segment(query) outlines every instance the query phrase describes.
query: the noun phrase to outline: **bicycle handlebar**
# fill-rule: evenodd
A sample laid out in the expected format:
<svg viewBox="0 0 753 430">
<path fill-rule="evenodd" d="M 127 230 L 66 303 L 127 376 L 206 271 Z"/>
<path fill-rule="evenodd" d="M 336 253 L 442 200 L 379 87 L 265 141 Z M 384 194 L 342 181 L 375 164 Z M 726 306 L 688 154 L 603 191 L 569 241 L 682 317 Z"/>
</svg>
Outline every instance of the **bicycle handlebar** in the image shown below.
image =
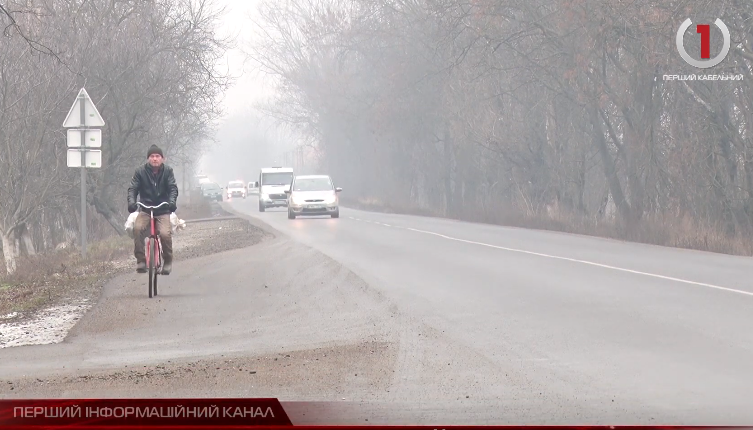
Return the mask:
<svg viewBox="0 0 753 430">
<path fill-rule="evenodd" d="M 149 206 L 145 205 L 141 202 L 137 202 L 137 204 L 147 209 L 155 209 L 161 207 L 161 206 L 169 204 L 168 202 L 163 202 L 156 206 Z"/>
</svg>

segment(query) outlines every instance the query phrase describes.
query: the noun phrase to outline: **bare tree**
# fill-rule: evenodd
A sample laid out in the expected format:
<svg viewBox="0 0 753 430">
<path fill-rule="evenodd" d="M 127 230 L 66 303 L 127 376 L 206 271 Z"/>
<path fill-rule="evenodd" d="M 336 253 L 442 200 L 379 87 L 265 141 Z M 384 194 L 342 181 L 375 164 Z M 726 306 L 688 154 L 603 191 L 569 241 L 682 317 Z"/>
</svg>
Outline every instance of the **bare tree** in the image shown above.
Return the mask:
<svg viewBox="0 0 753 430">
<path fill-rule="evenodd" d="M 218 99 L 231 82 L 215 65 L 232 42 L 215 36 L 215 28 L 221 11 L 208 0 L 120 0 L 102 1 L 42 0 L 1 5 L 0 20 L 7 25 L 0 57 L 0 170 L 5 172 L 0 179 L 0 233 L 7 272 L 13 273 L 22 251 L 32 254 L 70 240 L 77 213 L 77 175 L 65 166 L 66 148 L 64 131 L 60 125 L 77 90 L 85 85 L 106 121 L 103 146 L 103 168 L 89 174 L 87 201 L 110 227 L 122 234 L 125 188 L 134 168 L 145 160 L 147 147 L 153 143 L 164 147 L 167 155 L 190 161 L 199 157 L 202 143 L 212 134 L 212 122 L 220 113 Z M 49 55 L 40 55 L 41 46 L 50 46 Z"/>
</svg>

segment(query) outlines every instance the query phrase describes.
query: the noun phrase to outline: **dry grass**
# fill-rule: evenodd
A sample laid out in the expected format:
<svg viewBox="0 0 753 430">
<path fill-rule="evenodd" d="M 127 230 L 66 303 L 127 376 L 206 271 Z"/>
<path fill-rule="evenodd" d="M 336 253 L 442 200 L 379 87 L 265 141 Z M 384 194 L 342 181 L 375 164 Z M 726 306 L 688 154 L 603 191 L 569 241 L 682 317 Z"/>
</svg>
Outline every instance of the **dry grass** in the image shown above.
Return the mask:
<svg viewBox="0 0 753 430">
<path fill-rule="evenodd" d="M 133 241 L 126 237 L 114 236 L 101 241 L 89 244 L 87 248 L 87 260 L 83 259 L 79 249 L 59 250 L 20 259 L 16 273 L 4 277 L 0 283 L 0 315 L 15 312 L 30 312 L 60 301 L 71 295 L 79 295 L 82 289 L 87 290 L 91 288 L 105 276 L 118 270 L 113 261 L 124 260 L 133 250 Z"/>
<path fill-rule="evenodd" d="M 360 199 L 342 199 L 343 203 L 353 207 L 372 211 L 446 218 L 490 224 L 579 234 L 633 242 L 735 255 L 753 255 L 753 238 L 739 234 L 733 237 L 725 234 L 720 227 L 695 221 L 688 216 L 678 218 L 674 216 L 653 216 L 644 218 L 637 227 L 628 228 L 621 223 L 592 219 L 556 210 L 543 214 L 536 213 L 532 214 L 513 207 L 504 207 L 500 205 L 486 209 L 465 207 L 460 209 L 454 216 L 446 216 L 440 212 L 408 205 L 387 204 L 375 198 L 364 198 Z"/>
<path fill-rule="evenodd" d="M 13 312 L 22 313 L 29 313 L 53 304 L 66 301 L 71 297 L 96 293 L 97 288 L 101 282 L 124 269 L 116 263 L 129 258 L 133 251 L 133 240 L 128 237 L 121 237 L 113 235 L 102 240 L 90 243 L 87 247 L 87 259 L 83 260 L 79 247 L 48 251 L 34 256 L 23 257 L 18 260 L 16 272 L 11 275 L 3 274 L 0 278 L 0 316 Z M 210 203 L 194 198 L 194 204 L 181 206 L 178 213 L 181 218 L 190 219 L 207 217 L 211 216 Z"/>
<path fill-rule="evenodd" d="M 384 201 L 373 197 L 366 197 L 355 199 L 344 197 L 340 197 L 340 201 L 346 205 L 359 209 L 385 213 L 395 213 L 434 217 L 443 217 L 438 212 L 416 206 L 402 205 Z"/>
</svg>

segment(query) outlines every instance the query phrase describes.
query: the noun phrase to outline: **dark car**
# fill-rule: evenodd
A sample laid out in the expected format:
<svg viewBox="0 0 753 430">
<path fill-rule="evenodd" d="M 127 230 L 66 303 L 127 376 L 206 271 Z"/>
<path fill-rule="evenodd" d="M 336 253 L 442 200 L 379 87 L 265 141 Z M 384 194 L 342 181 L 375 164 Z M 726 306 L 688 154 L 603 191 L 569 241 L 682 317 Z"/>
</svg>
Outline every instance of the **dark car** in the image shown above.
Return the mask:
<svg viewBox="0 0 753 430">
<path fill-rule="evenodd" d="M 202 192 L 202 196 L 206 199 L 213 201 L 222 201 L 222 189 L 218 184 L 214 183 L 206 183 L 201 185 Z"/>
</svg>

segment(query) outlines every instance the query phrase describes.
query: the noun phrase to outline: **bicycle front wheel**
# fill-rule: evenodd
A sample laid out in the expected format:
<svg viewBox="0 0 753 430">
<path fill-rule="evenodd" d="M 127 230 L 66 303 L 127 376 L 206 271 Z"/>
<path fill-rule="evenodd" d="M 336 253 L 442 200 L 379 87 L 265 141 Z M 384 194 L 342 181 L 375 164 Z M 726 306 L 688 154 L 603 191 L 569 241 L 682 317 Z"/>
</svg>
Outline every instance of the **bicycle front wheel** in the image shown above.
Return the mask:
<svg viewBox="0 0 753 430">
<path fill-rule="evenodd" d="M 157 238 L 153 241 L 154 243 L 154 247 L 153 251 L 154 259 L 155 263 L 154 263 L 153 286 L 153 292 L 154 296 L 158 295 L 157 289 L 157 285 L 158 275 L 160 273 L 162 266 L 162 258 L 160 249 L 161 245 L 159 242 L 159 238 Z"/>
<path fill-rule="evenodd" d="M 149 251 L 148 262 L 149 270 L 148 268 L 149 286 L 149 298 L 152 298 L 156 293 L 156 274 L 157 270 L 156 266 L 155 247 L 155 241 L 153 238 L 149 240 Z"/>
</svg>

